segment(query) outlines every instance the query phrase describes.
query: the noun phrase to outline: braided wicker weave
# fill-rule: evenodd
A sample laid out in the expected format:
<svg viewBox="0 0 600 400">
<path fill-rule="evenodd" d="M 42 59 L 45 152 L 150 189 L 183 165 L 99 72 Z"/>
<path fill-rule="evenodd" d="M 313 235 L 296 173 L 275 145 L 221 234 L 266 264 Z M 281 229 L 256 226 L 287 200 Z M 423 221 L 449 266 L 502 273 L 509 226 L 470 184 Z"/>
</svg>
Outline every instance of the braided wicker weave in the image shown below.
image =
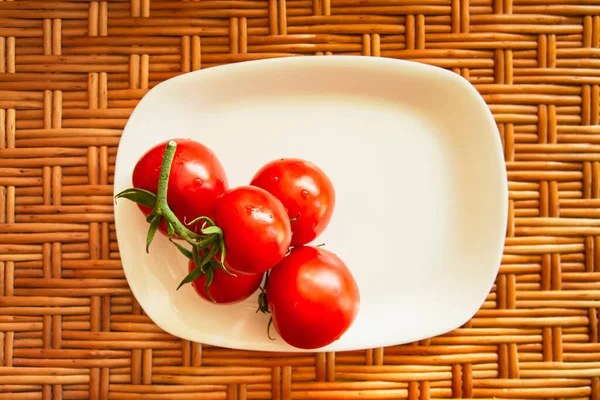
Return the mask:
<svg viewBox="0 0 600 400">
<path fill-rule="evenodd" d="M 80 1 L 0 1 L 0 399 L 318 399 L 545 398 L 600 399 L 600 345 L 599 341 L 600 271 L 600 2 L 593 0 L 316 0 Z M 111 188 L 116 146 L 130 112 L 150 87 L 176 74 L 232 62 L 273 57 L 313 54 L 352 54 L 410 59 L 451 69 L 473 82 L 493 111 L 504 143 L 510 190 L 509 222 L 504 256 L 498 279 L 481 310 L 467 325 L 447 335 L 408 345 L 337 354 L 299 355 L 234 351 L 179 340 L 160 331 L 141 311 L 125 282 L 114 234 Z"/>
</svg>

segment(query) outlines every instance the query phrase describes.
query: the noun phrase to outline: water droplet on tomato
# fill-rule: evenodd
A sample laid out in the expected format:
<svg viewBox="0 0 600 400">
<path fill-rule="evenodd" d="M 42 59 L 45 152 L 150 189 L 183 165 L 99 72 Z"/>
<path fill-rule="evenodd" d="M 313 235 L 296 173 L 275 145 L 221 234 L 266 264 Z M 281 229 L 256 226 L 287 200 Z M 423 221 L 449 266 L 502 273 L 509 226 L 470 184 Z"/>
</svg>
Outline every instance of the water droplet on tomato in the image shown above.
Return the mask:
<svg viewBox="0 0 600 400">
<path fill-rule="evenodd" d="M 273 180 L 274 179 L 276 181 L 280 180 L 279 179 L 279 176 L 274 176 Z"/>
<path fill-rule="evenodd" d="M 198 178 L 196 178 L 195 180 L 194 178 L 193 184 L 194 188 L 199 188 L 203 183 L 202 179 Z"/>
<path fill-rule="evenodd" d="M 306 190 L 302 190 L 301 193 L 301 197 L 306 200 L 307 199 L 311 196 L 310 195 L 308 191 Z"/>
</svg>

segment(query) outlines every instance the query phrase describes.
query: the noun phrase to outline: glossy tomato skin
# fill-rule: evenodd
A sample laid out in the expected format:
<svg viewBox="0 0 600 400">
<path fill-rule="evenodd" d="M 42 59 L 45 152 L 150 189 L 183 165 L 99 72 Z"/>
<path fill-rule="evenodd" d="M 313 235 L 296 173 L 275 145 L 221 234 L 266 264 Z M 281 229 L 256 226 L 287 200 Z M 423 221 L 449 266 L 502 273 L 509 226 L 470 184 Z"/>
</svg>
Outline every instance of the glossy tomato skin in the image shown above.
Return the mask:
<svg viewBox="0 0 600 400">
<path fill-rule="evenodd" d="M 228 182 L 225 170 L 223 166 L 212 150 L 199 142 L 187 139 L 173 139 L 177 144 L 176 150 L 169 177 L 169 184 L 167 194 L 167 201 L 171 209 L 182 223 L 191 221 L 200 216 L 211 216 L 213 211 L 216 197 L 228 190 Z M 139 159 L 135 166 L 132 179 L 134 187 L 157 193 L 160 171 L 167 141 L 154 146 Z M 167 234 L 166 226 L 163 220 L 159 227 L 162 234 Z M 149 208 L 142 206 L 138 206 L 146 216 L 151 212 Z M 193 228 L 197 231 L 200 224 L 196 224 Z"/>
<path fill-rule="evenodd" d="M 285 209 L 279 200 L 263 189 L 252 186 L 240 186 L 229 190 L 217 198 L 214 211 L 214 221 L 223 231 L 226 250 L 226 262 L 235 271 L 248 274 L 255 274 L 265 272 L 281 261 L 288 250 L 291 240 L 291 232 L 290 223 Z"/>
<path fill-rule="evenodd" d="M 304 245 L 312 241 L 324 231 L 329 223 L 333 213 L 335 204 L 335 192 L 332 183 L 328 177 L 319 167 L 312 163 L 301 159 L 293 158 L 286 158 L 273 161 L 263 166 L 255 175 L 251 181 L 251 185 L 263 188 L 272 194 L 282 202 L 288 213 L 290 219 L 298 218 L 291 223 L 292 231 L 292 246 Z"/>
<path fill-rule="evenodd" d="M 260 286 L 263 280 L 264 274 L 257 274 L 253 275 L 245 274 L 239 274 L 235 277 L 228 274 L 218 267 L 214 272 L 213 280 L 209 286 L 208 291 L 217 304 L 234 304 L 243 301 L 252 295 Z M 212 301 L 206 292 L 205 288 L 206 280 L 206 275 L 201 276 L 192 282 L 192 286 L 198 295 L 205 300 L 212 303 Z M 188 271 L 191 272 L 195 267 L 193 261 L 189 261 L 188 266 Z"/>
<path fill-rule="evenodd" d="M 354 322 L 360 306 L 360 296 L 358 287 L 350 271 L 342 260 L 334 254 L 324 249 L 308 246 L 301 246 L 293 249 L 283 261 L 272 269 L 269 276 L 266 289 L 268 305 L 271 312 L 275 329 L 287 343 L 295 347 L 305 349 L 316 349 L 327 345 L 340 338 Z"/>
</svg>

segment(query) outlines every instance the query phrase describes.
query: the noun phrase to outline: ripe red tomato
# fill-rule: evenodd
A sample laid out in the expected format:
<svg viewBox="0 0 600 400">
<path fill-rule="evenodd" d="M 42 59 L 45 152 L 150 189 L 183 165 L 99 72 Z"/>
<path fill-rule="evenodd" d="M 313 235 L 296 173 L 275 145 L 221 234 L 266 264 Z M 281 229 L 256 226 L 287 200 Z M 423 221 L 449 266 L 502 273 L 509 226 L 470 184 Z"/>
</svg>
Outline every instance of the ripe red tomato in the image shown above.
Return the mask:
<svg viewBox="0 0 600 400">
<path fill-rule="evenodd" d="M 200 216 L 211 216 L 216 198 L 228 189 L 228 180 L 223 166 L 214 153 L 206 146 L 196 141 L 185 139 L 174 139 L 177 146 L 169 177 L 167 200 L 169 206 L 181 223 L 189 222 Z M 157 193 L 160 172 L 166 145 L 166 141 L 154 146 L 139 159 L 135 166 L 132 179 L 134 187 Z M 163 220 L 159 226 L 161 232 L 167 236 L 166 224 Z M 146 216 L 152 211 L 150 208 L 138 205 Z M 197 232 L 199 227 L 200 223 L 189 228 Z"/>
<path fill-rule="evenodd" d="M 251 185 L 263 188 L 272 194 L 282 202 L 288 213 L 289 218 L 294 220 L 291 224 L 292 232 L 291 246 L 297 246 L 307 244 L 320 235 L 328 225 L 334 210 L 335 200 L 335 193 L 332 183 L 325 173 L 317 166 L 310 162 L 299 159 L 288 158 L 273 161 L 263 166 L 255 175 L 251 181 Z"/>
<path fill-rule="evenodd" d="M 288 344 L 303 349 L 315 349 L 328 345 L 341 337 L 353 323 L 359 310 L 360 296 L 358 287 L 350 271 L 341 259 L 325 249 L 307 246 L 293 248 L 290 254 L 271 270 L 266 287 L 268 305 L 271 312 L 275 329 Z"/>
<path fill-rule="evenodd" d="M 260 188 L 252 186 L 241 186 L 227 191 L 216 199 L 214 211 L 214 222 L 222 229 L 226 251 L 226 262 L 234 271 L 249 274 L 255 274 L 264 272 L 270 269 L 282 260 L 289 248 L 291 240 L 291 232 L 290 223 L 286 212 L 281 202 L 268 192 Z"/>
<path fill-rule="evenodd" d="M 208 288 L 210 295 L 217 304 L 232 304 L 240 302 L 251 296 L 260 286 L 263 280 L 264 274 L 239 274 L 235 276 L 228 274 L 220 268 L 215 268 L 213 271 L 213 278 Z M 212 301 L 206 292 L 205 286 L 206 282 L 206 275 L 203 275 L 193 281 L 192 285 L 197 294 L 206 300 L 212 303 Z M 195 264 L 190 260 L 188 264 L 188 271 L 190 272 L 195 269 Z"/>
</svg>

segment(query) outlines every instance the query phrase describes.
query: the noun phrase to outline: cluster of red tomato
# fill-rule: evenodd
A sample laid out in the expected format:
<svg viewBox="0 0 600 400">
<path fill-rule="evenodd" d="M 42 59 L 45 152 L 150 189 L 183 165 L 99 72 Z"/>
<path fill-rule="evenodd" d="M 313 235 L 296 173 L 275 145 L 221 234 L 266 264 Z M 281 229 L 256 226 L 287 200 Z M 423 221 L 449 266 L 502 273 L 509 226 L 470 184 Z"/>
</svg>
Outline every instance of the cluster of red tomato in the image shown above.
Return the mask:
<svg viewBox="0 0 600 400">
<path fill-rule="evenodd" d="M 289 344 L 298 348 L 313 349 L 328 345 L 344 334 L 356 318 L 360 300 L 357 284 L 348 268 L 339 257 L 319 246 L 308 245 L 325 230 L 331 218 L 335 203 L 335 193 L 331 181 L 321 169 L 312 163 L 301 159 L 281 159 L 269 162 L 256 172 L 249 185 L 230 188 L 223 165 L 208 147 L 196 141 L 183 139 L 174 139 L 154 146 L 137 161 L 132 175 L 133 187 L 116 195 L 137 202 L 150 225 L 146 242 L 149 247 L 156 231 L 161 231 L 189 260 L 189 273 L 180 284 L 191 283 L 201 298 L 219 304 L 239 303 L 260 289 L 259 310 L 270 314 L 276 331 Z M 184 246 L 186 241 L 192 249 Z"/>
</svg>

